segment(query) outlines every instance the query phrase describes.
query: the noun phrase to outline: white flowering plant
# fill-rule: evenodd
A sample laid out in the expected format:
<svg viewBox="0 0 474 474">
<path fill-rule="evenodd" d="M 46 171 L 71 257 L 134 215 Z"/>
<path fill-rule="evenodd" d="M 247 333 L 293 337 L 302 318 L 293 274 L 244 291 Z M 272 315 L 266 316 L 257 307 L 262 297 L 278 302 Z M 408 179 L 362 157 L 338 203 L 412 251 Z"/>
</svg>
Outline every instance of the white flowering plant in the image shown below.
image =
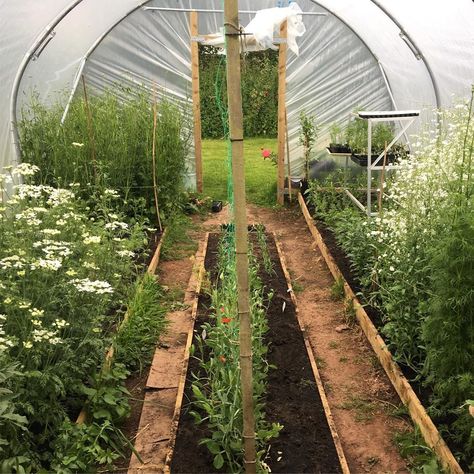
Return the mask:
<svg viewBox="0 0 474 474">
<path fill-rule="evenodd" d="M 118 325 L 123 314 L 122 308 L 140 267 L 138 260 L 147 244 L 146 229 L 148 223 L 145 219 L 126 222 L 128 218 L 114 209 L 107 208 L 107 203 L 116 198 L 110 191 L 103 196 L 100 208 L 90 209 L 75 195 L 75 190 L 31 184 L 38 167 L 22 163 L 19 167 L 8 170 L 0 179 L 6 193 L 8 184 L 12 185 L 15 193 L 3 205 L 0 214 L 0 365 L 0 379 L 12 364 L 17 364 L 17 369 L 9 378 L 9 390 L 15 393 L 14 408 L 28 429 L 22 436 L 23 451 L 20 457 L 33 470 L 48 469 L 51 455 L 40 446 L 52 444 L 64 422 L 79 411 L 87 397 L 87 389 L 91 375 L 96 373 L 102 364 L 105 352 L 113 337 L 113 329 Z M 19 456 L 11 437 L 18 431 L 4 428 L 0 420 L 0 439 L 5 439 L 12 449 L 2 446 L 4 459 Z M 20 184 L 11 178 L 19 176 L 23 179 Z"/>
<path fill-rule="evenodd" d="M 474 391 L 474 376 L 472 370 L 474 347 L 472 341 L 474 314 L 473 278 L 474 192 L 472 157 L 474 140 L 473 109 L 472 102 L 461 102 L 451 109 L 437 112 L 431 127 L 420 135 L 412 146 L 411 156 L 401 159 L 399 170 L 389 176 L 386 185 L 383 209 L 379 210 L 378 216 L 369 220 L 341 195 L 326 197 L 323 203 L 317 192 L 310 192 L 310 201 L 316 209 L 316 215 L 328 225 L 352 262 L 353 269 L 363 288 L 365 299 L 380 309 L 383 320 L 380 328 L 396 358 L 405 366 L 411 369 L 411 373 L 432 391 L 431 408 L 432 415 L 442 421 L 451 420 L 447 437 L 453 442 L 468 470 L 474 469 L 474 435 L 472 419 L 459 408 Z"/>
</svg>

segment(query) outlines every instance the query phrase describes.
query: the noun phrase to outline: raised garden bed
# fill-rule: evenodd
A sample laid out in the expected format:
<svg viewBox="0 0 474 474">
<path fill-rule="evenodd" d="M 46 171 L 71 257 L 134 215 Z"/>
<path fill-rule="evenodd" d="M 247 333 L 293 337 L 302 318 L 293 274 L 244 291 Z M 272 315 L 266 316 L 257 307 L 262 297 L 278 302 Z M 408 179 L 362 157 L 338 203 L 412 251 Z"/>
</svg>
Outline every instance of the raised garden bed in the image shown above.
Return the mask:
<svg viewBox="0 0 474 474">
<path fill-rule="evenodd" d="M 359 290 L 357 280 L 353 278 L 348 260 L 339 249 L 330 231 L 323 228 L 321 232 L 308 209 L 304 198 L 301 194 L 297 197 L 309 229 L 323 256 L 330 271 L 335 279 L 343 282 L 346 300 L 352 304 L 359 324 L 403 403 L 407 408 L 413 421 L 420 429 L 426 443 L 436 454 L 442 466 L 447 472 L 461 474 L 463 471 L 423 406 L 415 392 L 393 357 L 368 314 L 365 307 L 356 296 L 355 291 Z"/>
<path fill-rule="evenodd" d="M 281 423 L 284 427 L 278 437 L 271 440 L 266 462 L 274 472 L 342 472 L 339 456 L 327 418 L 303 335 L 300 329 L 296 315 L 296 309 L 290 294 L 276 244 L 272 236 L 267 234 L 267 245 L 274 270 L 271 274 L 261 271 L 260 276 L 268 294 L 271 289 L 275 293 L 269 304 L 267 314 L 269 330 L 265 336 L 269 344 L 268 363 L 277 366 L 269 371 L 265 401 L 267 422 Z M 204 424 L 196 426 L 194 418 L 189 414 L 193 397 L 191 388 L 192 374 L 199 376 L 200 370 L 198 359 L 190 358 L 183 401 L 174 449 L 171 459 L 171 472 L 218 472 L 213 466 L 213 457 L 205 446 L 199 445 L 199 441 L 209 435 Z M 211 281 L 217 278 L 215 270 L 219 234 L 210 234 L 204 268 L 210 273 Z M 209 320 L 210 310 L 210 298 L 205 292 L 200 294 L 194 334 L 200 334 L 202 325 Z M 251 231 L 250 238 L 255 254 L 259 259 L 260 250 L 255 236 Z"/>
</svg>

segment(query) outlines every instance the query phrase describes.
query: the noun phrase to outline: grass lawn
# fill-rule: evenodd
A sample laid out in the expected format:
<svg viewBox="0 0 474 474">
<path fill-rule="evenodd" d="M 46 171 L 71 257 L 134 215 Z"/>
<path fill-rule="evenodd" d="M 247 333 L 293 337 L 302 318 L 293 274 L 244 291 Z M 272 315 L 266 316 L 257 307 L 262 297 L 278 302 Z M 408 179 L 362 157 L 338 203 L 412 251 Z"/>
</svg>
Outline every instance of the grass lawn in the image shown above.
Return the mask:
<svg viewBox="0 0 474 474">
<path fill-rule="evenodd" d="M 255 204 L 271 206 L 276 204 L 276 186 L 277 168 L 269 159 L 264 160 L 261 154 L 261 148 L 267 148 L 275 152 L 277 151 L 277 140 L 270 138 L 253 138 L 244 140 L 244 148 L 246 179 L 247 201 Z M 205 139 L 202 147 L 203 161 L 203 193 L 217 200 L 227 201 L 227 144 L 225 140 Z"/>
</svg>

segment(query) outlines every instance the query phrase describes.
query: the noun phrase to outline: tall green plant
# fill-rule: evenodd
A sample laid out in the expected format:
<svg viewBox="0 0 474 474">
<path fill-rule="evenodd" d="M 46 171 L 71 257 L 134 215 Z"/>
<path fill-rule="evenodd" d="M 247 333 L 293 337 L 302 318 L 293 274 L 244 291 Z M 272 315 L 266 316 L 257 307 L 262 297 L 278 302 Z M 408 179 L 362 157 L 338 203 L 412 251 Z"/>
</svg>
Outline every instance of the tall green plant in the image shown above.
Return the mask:
<svg viewBox="0 0 474 474">
<path fill-rule="evenodd" d="M 66 187 L 73 183 L 78 183 L 83 197 L 88 200 L 95 192 L 110 188 L 117 190 L 124 199 L 127 212 L 133 214 L 137 206 L 146 209 L 152 217 L 154 205 L 152 159 L 153 115 L 149 95 L 144 89 L 133 92 L 123 91 L 130 97 L 123 102 L 110 90 L 102 94 L 88 97 L 88 105 L 92 116 L 91 125 L 94 138 L 92 142 L 84 99 L 78 96 L 73 100 L 65 121 L 61 126 L 63 108 L 60 101 L 51 107 L 45 107 L 34 97 L 24 112 L 20 127 L 22 159 L 40 167 L 37 183 Z M 162 212 L 165 218 L 183 205 L 184 177 L 189 146 L 189 127 L 185 112 L 164 97 L 158 104 L 156 148 L 158 195 Z"/>
<path fill-rule="evenodd" d="M 306 180 L 309 180 L 309 170 L 311 155 L 312 150 L 314 146 L 316 140 L 318 129 L 315 116 L 307 114 L 305 111 L 301 111 L 299 119 L 300 130 L 299 135 L 299 142 L 303 147 L 303 154 L 304 160 L 305 174 Z"/>
</svg>

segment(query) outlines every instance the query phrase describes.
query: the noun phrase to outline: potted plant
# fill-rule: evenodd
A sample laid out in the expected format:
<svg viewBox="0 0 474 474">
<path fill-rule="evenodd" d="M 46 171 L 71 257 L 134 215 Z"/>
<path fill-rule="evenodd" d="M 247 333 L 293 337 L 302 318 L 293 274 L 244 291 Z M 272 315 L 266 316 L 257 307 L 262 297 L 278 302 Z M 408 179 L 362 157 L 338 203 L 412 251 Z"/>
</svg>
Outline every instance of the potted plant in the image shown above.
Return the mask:
<svg viewBox="0 0 474 474">
<path fill-rule="evenodd" d="M 342 129 L 340 125 L 336 123 L 332 123 L 330 127 L 330 143 L 328 149 L 330 153 L 351 154 L 351 149 L 348 143 L 343 143 L 343 138 Z"/>
<path fill-rule="evenodd" d="M 355 119 L 348 126 L 346 132 L 346 139 L 352 151 L 351 160 L 362 166 L 367 166 L 368 160 L 367 139 L 368 141 L 368 122 L 365 120 Z M 373 163 L 384 150 L 386 145 L 390 143 L 394 139 L 394 134 L 391 126 L 383 123 L 379 123 L 372 128 L 372 141 L 371 158 Z M 387 154 L 387 159 L 386 164 L 394 163 L 398 159 L 408 153 L 403 145 L 398 144 L 391 147 Z M 378 164 L 382 164 L 383 160 L 382 158 Z"/>
</svg>

